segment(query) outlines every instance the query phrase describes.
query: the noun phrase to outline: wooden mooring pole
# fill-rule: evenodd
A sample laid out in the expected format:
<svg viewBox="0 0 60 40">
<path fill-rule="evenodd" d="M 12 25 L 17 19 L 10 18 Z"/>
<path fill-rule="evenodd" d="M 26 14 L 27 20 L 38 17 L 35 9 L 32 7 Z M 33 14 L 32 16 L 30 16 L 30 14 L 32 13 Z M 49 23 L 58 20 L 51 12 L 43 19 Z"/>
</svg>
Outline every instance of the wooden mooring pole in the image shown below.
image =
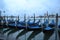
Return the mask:
<svg viewBox="0 0 60 40">
<path fill-rule="evenodd" d="M 26 14 L 24 14 L 24 20 L 26 28 L 25 32 L 27 31 L 27 25 L 26 18 Z M 25 33 L 25 36 L 25 40 L 27 40 L 26 35 Z"/>
<path fill-rule="evenodd" d="M 35 17 L 35 13 L 34 15 L 34 24 L 36 20 Z"/>
<path fill-rule="evenodd" d="M 58 33 L 58 12 L 56 15 L 56 21 L 55 32 L 55 40 L 59 40 Z"/>
</svg>

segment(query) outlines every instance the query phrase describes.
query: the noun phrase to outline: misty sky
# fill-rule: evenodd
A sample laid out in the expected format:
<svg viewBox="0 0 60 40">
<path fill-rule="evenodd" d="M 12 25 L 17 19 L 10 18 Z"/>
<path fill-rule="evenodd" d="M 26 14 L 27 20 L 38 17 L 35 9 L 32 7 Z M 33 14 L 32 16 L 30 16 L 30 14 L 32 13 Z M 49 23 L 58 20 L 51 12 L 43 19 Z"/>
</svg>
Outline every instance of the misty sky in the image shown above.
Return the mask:
<svg viewBox="0 0 60 40">
<path fill-rule="evenodd" d="M 29 15 L 29 16 L 34 14 L 35 13 L 37 15 L 42 15 L 48 11 L 50 15 L 51 14 L 54 13 L 52 14 L 59 13 L 60 13 L 60 0 L 0 0 L 0 9 L 2 9 L 6 11 L 7 12 L 3 15 L 16 15 L 23 16 L 25 14 Z"/>
</svg>

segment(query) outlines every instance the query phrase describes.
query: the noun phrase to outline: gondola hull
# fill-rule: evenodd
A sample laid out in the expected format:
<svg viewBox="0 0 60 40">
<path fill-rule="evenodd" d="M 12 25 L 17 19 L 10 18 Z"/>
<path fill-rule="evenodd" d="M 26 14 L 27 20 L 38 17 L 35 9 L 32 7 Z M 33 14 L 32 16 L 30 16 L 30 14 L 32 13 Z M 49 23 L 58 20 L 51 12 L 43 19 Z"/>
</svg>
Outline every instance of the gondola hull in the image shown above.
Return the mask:
<svg viewBox="0 0 60 40">
<path fill-rule="evenodd" d="M 50 27 L 45 27 L 47 28 L 43 28 L 43 33 L 47 33 L 55 31 L 54 30 L 54 29 Z"/>
<path fill-rule="evenodd" d="M 28 30 L 42 30 L 42 26 L 37 25 L 35 26 L 28 26 Z"/>
</svg>

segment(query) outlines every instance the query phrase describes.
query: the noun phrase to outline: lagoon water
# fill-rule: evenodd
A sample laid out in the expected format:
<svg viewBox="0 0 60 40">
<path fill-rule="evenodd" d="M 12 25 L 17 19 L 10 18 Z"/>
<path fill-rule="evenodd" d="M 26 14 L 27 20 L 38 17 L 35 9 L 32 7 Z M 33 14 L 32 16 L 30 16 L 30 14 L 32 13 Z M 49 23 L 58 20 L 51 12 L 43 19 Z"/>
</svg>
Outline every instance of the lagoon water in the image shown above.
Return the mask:
<svg viewBox="0 0 60 40">
<path fill-rule="evenodd" d="M 44 39 L 44 33 L 42 32 L 37 33 L 37 35 L 35 35 L 33 34 L 33 31 L 28 31 L 28 32 L 26 32 L 26 34 L 23 34 L 24 33 L 23 29 L 14 33 L 9 35 L 9 37 L 7 35 L 8 32 L 4 34 L 4 40 L 16 40 L 16 36 L 18 35 L 18 33 L 21 33 L 21 36 L 18 38 L 18 40 L 28 40 L 28 37 L 30 39 L 31 38 L 31 40 L 43 40 Z M 48 40 L 55 40 L 55 33 L 52 34 Z M 45 37 L 47 37 L 47 35 L 45 35 Z M 23 31 L 23 33 L 21 33 Z M 31 35 L 32 33 L 33 35 Z M 33 38 L 32 36 L 34 36 Z M 23 35 L 22 34 L 23 34 Z M 49 35 L 49 34 L 48 34 Z M 31 36 L 30 35 L 31 35 Z M 30 37 L 29 36 L 30 36 Z"/>
</svg>

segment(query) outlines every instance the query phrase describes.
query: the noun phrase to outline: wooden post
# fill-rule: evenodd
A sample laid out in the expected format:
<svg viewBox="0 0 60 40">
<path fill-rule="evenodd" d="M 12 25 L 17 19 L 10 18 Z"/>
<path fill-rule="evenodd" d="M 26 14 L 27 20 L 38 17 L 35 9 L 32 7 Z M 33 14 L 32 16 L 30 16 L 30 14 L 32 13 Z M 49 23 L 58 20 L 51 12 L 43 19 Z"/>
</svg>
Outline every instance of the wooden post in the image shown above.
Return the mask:
<svg viewBox="0 0 60 40">
<path fill-rule="evenodd" d="M 26 14 L 24 14 L 24 20 L 26 28 L 25 33 L 27 30 L 27 25 L 26 18 Z M 26 37 L 26 33 L 25 36 L 25 40 L 27 40 Z"/>
<path fill-rule="evenodd" d="M 3 17 L 4 19 L 5 22 L 5 16 Z"/>
<path fill-rule="evenodd" d="M 0 15 L 1 17 L 1 13 L 2 13 L 0 9 Z"/>
<path fill-rule="evenodd" d="M 10 18 L 11 16 L 11 20 L 13 20 L 13 16 L 11 14 Z"/>
<path fill-rule="evenodd" d="M 8 16 L 6 16 L 7 18 L 6 24 L 8 28 Z"/>
<path fill-rule="evenodd" d="M 45 23 L 46 14 L 44 14 L 44 21 Z"/>
<path fill-rule="evenodd" d="M 49 25 L 49 18 L 48 11 L 47 11 L 48 23 Z"/>
<path fill-rule="evenodd" d="M 35 22 L 35 13 L 34 15 L 34 24 Z"/>
<path fill-rule="evenodd" d="M 58 33 L 58 12 L 56 15 L 56 21 L 55 32 L 55 40 L 59 40 Z"/>
<path fill-rule="evenodd" d="M 1 15 L 1 9 L 0 11 L 0 25 L 1 23 L 2 18 Z"/>
<path fill-rule="evenodd" d="M 29 22 L 30 17 L 29 19 L 29 15 L 27 19 L 28 19 Z"/>
<path fill-rule="evenodd" d="M 19 15 L 18 17 L 18 22 L 19 20 Z"/>
<path fill-rule="evenodd" d="M 26 22 L 26 14 L 24 14 L 24 22 Z"/>
<path fill-rule="evenodd" d="M 44 23 L 45 21 L 45 13 L 44 15 Z"/>
<path fill-rule="evenodd" d="M 27 22 L 28 24 L 31 20 L 29 16 L 27 18 L 28 21 Z"/>
<path fill-rule="evenodd" d="M 8 21 L 8 17 L 7 15 L 7 19 Z"/>
</svg>

